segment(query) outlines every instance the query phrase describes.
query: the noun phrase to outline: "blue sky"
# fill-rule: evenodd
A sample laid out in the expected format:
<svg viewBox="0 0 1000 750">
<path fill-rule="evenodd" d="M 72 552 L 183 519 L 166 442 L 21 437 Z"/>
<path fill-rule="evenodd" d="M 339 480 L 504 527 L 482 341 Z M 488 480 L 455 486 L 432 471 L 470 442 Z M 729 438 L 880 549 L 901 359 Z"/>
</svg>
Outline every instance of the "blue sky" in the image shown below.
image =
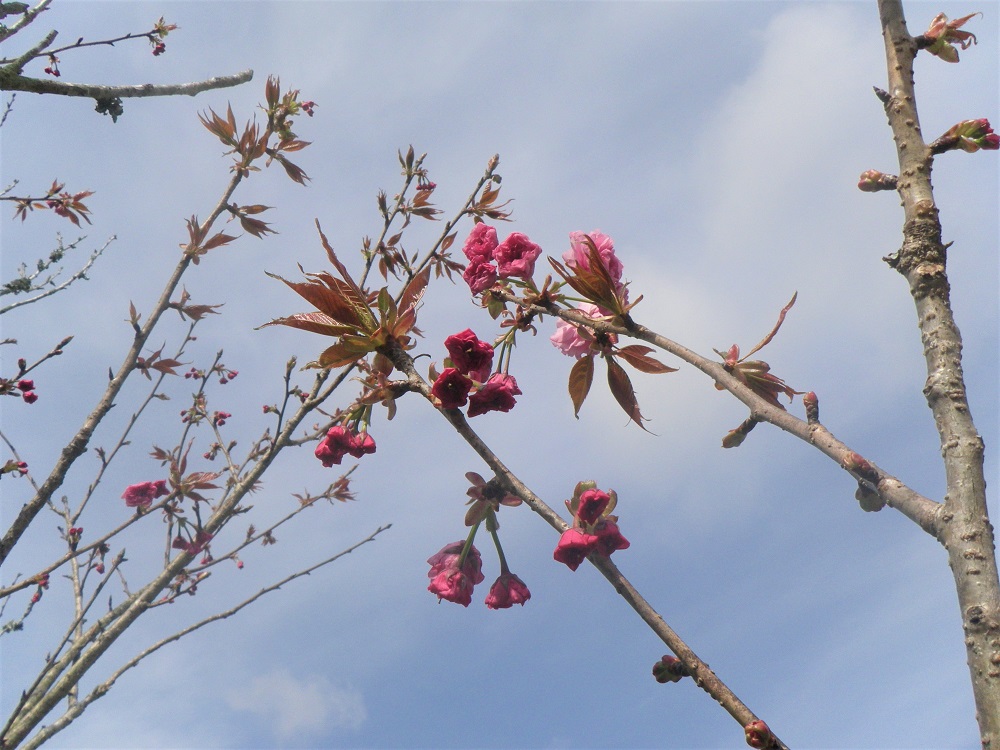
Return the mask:
<svg viewBox="0 0 1000 750">
<path fill-rule="evenodd" d="M 186 281 L 195 301 L 226 305 L 202 326 L 190 359 L 201 365 L 221 346 L 239 378 L 213 394 L 235 437 L 249 442 L 266 424 L 259 405 L 275 401 L 287 357 L 312 358 L 324 344 L 317 337 L 259 324 L 303 308 L 296 295 L 263 275 L 324 268 L 313 218 L 356 269 L 361 238 L 379 230 L 374 193 L 398 188 L 397 147 L 426 153 L 437 204 L 451 214 L 497 151 L 515 222 L 498 231 L 522 231 L 558 258 L 570 231 L 600 229 L 613 237 L 634 295 L 644 294 L 635 319 L 702 353 L 758 341 L 794 290 L 800 298 L 764 358 L 794 387 L 818 393 L 824 422 L 837 436 L 932 499 L 944 492 L 935 430 L 921 394 L 925 374 L 912 305 L 903 280 L 880 260 L 900 243 L 901 212 L 895 195 L 859 193 L 856 176 L 868 167 L 894 172 L 893 142 L 872 86 L 885 84 L 882 42 L 874 2 L 478 3 L 178 2 L 57 2 L 28 36 L 56 27 L 63 43 L 143 30 L 160 15 L 179 26 L 159 59 L 142 43 L 62 56 L 63 80 L 130 83 L 187 81 L 254 68 L 251 84 L 190 99 L 131 100 L 117 125 L 93 113 L 89 102 L 20 95 L 2 134 L 2 181 L 42 190 L 54 178 L 95 191 L 85 249 L 118 236 L 84 285 L 3 318 L 3 337 L 17 337 L 28 357 L 74 333 L 68 353 L 35 378 L 41 399 L 30 407 L 4 398 L 2 424 L 34 468 L 48 466 L 131 341 L 127 303 L 150 300 L 175 262 L 186 216 L 208 214 L 227 177 L 228 163 L 195 115 L 230 102 L 239 120 L 251 115 L 270 72 L 320 105 L 296 130 L 313 144 L 296 159 L 313 179 L 305 189 L 274 173 L 253 177 L 238 201 L 266 203 L 278 234 L 262 242 L 249 236 L 210 254 Z M 485 468 L 426 403 L 408 396 L 391 424 L 379 413 L 371 429 L 379 448 L 353 475 L 357 503 L 314 508 L 273 547 L 246 554 L 244 571 L 222 570 L 193 599 L 153 613 L 110 655 L 119 657 L 392 523 L 376 543 L 161 652 L 135 671 L 52 743 L 53 747 L 356 747 L 611 748 L 742 746 L 741 729 L 691 682 L 658 686 L 648 673 L 665 649 L 591 567 L 571 573 L 550 559 L 556 535 L 524 507 L 500 513 L 506 556 L 533 592 L 526 607 L 493 613 L 480 603 L 499 565 L 482 542 L 486 581 L 467 610 L 428 594 L 425 558 L 464 534 L 465 473 Z M 564 387 L 571 363 L 548 344 L 549 320 L 535 340 L 521 339 L 512 368 L 524 393 L 513 412 L 479 417 L 473 424 L 524 481 L 556 508 L 581 478 L 618 491 L 621 529 L 633 544 L 615 560 L 670 624 L 785 741 L 796 747 L 972 747 L 977 737 L 958 612 L 944 550 L 898 513 L 862 514 L 848 477 L 820 454 L 764 425 L 738 450 L 722 451 L 718 441 L 745 417 L 745 409 L 693 371 L 632 378 L 653 436 L 631 426 L 599 386 L 576 421 Z M 955 153 L 939 158 L 933 172 L 945 235 L 972 407 L 989 452 L 988 482 L 998 480 L 997 156 Z M 953 66 L 921 55 L 916 70 L 922 127 L 928 141 L 962 118 L 998 117 L 998 6 L 907 3 L 911 32 L 921 31 L 936 13 L 985 12 L 971 27 L 981 42 Z M 107 479 L 83 526 L 96 528 L 125 519 L 121 488 L 161 471 L 146 453 L 177 430 L 185 391 L 180 385 Z M 3 707 L 9 707 L 61 628 L 56 590 L 25 632 L 0 639 Z M 470 326 L 485 339 L 498 331 L 463 289 L 438 282 L 425 297 L 422 350 L 440 362 L 443 337 Z M 286 452 L 253 500 L 260 517 L 277 517 L 295 502 L 289 493 L 324 487 L 335 477 L 303 449 Z M 2 218 L 3 275 L 48 251 L 56 232 L 75 238 L 68 223 L 38 214 L 23 224 Z M 52 518 L 43 518 L 7 568 L 29 574 L 58 543 Z M 159 547 L 152 526 L 125 541 L 137 577 Z M 63 489 L 71 497 L 85 489 L 94 465 L 85 458 Z M 4 519 L 28 485 L 4 482 Z M 437 227 L 416 226 L 409 247 L 430 241 Z M 170 346 L 182 330 L 171 321 L 160 336 Z"/>
</svg>

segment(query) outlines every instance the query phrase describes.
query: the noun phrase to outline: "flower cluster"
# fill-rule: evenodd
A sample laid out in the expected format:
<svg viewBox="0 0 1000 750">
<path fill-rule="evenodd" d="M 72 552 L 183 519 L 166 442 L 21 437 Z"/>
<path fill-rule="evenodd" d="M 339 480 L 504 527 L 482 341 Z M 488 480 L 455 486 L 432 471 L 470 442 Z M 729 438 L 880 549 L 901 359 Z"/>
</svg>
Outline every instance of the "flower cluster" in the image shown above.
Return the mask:
<svg viewBox="0 0 1000 750">
<path fill-rule="evenodd" d="M 627 301 L 627 291 L 622 281 L 623 265 L 616 255 L 613 240 L 598 229 L 587 234 L 579 231 L 570 232 L 570 249 L 561 255 L 566 267 L 577 276 L 598 276 L 605 275 L 609 278 L 615 294 Z M 560 319 L 557 323 L 555 332 L 550 338 L 551 342 L 564 354 L 578 359 L 591 351 L 600 352 L 609 344 L 614 344 L 617 340 L 613 336 L 607 341 L 597 341 L 587 330 L 581 330 L 577 325 Z M 577 311 L 592 319 L 611 318 L 612 312 L 607 308 L 589 302 L 578 305 Z M 603 268 L 603 274 L 591 268 L 592 254 L 599 259 Z"/>
<path fill-rule="evenodd" d="M 594 481 L 577 483 L 572 500 L 566 502 L 567 507 L 574 516 L 574 525 L 563 533 L 553 554 L 554 559 L 575 571 L 587 556 L 593 552 L 608 557 L 617 550 L 629 548 L 630 543 L 621 533 L 617 525 L 617 517 L 610 514 L 618 501 L 614 491 L 607 493 L 597 489 Z"/>
<path fill-rule="evenodd" d="M 170 494 L 166 484 L 166 480 L 157 480 L 142 482 L 128 486 L 122 496 L 125 501 L 126 506 L 139 508 L 144 510 L 149 508 L 154 499 Z"/>
<path fill-rule="evenodd" d="M 470 233 L 463 247 L 463 252 L 470 261 L 463 275 L 473 294 L 478 294 L 490 288 L 499 278 L 513 278 L 530 279 L 534 272 L 535 263 L 541 252 L 541 247 L 534 243 L 524 234 L 517 232 L 511 233 L 503 242 L 499 242 L 495 228 L 479 222 Z"/>
<path fill-rule="evenodd" d="M 16 384 L 16 389 L 21 391 L 21 397 L 25 403 L 31 404 L 37 401 L 38 397 L 34 390 L 35 386 L 33 380 L 25 379 L 21 379 Z"/>
<path fill-rule="evenodd" d="M 492 411 L 508 412 L 516 405 L 515 396 L 522 394 L 514 377 L 505 373 L 490 374 L 494 353 L 493 346 L 487 342 L 481 341 L 471 329 L 466 330 L 448 337 L 444 342 L 449 354 L 445 369 L 435 377 L 431 392 L 442 408 L 449 409 L 460 408 L 468 404 L 468 416 L 473 417 Z"/>
<path fill-rule="evenodd" d="M 427 561 L 430 566 L 428 576 L 431 580 L 428 590 L 442 600 L 447 600 L 468 607 L 474 587 L 485 579 L 481 571 L 482 563 L 480 552 L 474 545 L 465 541 L 457 541 L 444 547 Z M 491 609 L 505 609 L 517 604 L 523 605 L 532 595 L 520 577 L 504 569 L 492 585 L 485 600 L 486 606 Z"/>
<path fill-rule="evenodd" d="M 346 454 L 358 459 L 367 454 L 372 454 L 376 452 L 376 445 L 374 440 L 366 431 L 360 433 L 349 430 L 342 425 L 335 425 L 328 430 L 326 435 L 315 448 L 315 455 L 322 463 L 324 467 L 330 467 L 335 464 L 340 464 Z"/>
</svg>

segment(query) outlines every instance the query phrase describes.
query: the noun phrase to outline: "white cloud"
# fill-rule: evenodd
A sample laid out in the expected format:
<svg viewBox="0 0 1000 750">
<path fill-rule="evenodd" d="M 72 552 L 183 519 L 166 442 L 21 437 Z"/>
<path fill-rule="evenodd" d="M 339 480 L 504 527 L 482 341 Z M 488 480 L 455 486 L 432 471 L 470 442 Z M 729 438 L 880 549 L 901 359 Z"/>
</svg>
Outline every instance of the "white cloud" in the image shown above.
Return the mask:
<svg viewBox="0 0 1000 750">
<path fill-rule="evenodd" d="M 226 698 L 228 705 L 235 710 L 256 714 L 271 726 L 277 739 L 284 741 L 304 735 L 313 737 L 334 729 L 358 730 L 366 722 L 367 714 L 363 695 L 355 688 L 334 686 L 326 677 L 313 675 L 298 679 L 283 669 L 253 678 L 246 687 L 230 690 Z"/>
</svg>

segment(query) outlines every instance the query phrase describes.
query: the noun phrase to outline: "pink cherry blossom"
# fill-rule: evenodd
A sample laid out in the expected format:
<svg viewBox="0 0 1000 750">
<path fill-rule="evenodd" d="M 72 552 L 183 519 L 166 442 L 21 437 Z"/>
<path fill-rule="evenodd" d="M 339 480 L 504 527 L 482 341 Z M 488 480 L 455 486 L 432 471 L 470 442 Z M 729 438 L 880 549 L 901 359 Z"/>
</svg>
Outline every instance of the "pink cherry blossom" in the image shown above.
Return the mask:
<svg viewBox="0 0 1000 750">
<path fill-rule="evenodd" d="M 169 491 L 166 486 L 166 480 L 159 480 L 155 481 L 148 481 L 135 484 L 128 486 L 122 496 L 125 501 L 127 507 L 140 507 L 144 509 L 149 507 L 156 498 L 163 496 L 168 495 Z"/>
<path fill-rule="evenodd" d="M 567 565 L 571 570 L 575 571 L 590 552 L 594 552 L 599 541 L 597 536 L 585 533 L 582 529 L 574 527 L 566 530 L 561 536 L 553 555 L 554 559 Z"/>
<path fill-rule="evenodd" d="M 580 333 L 577 326 L 559 318 L 556 325 L 556 329 L 550 340 L 564 355 L 574 357 L 578 359 L 591 351 L 593 341 L 584 338 Z M 606 314 L 599 306 L 591 303 L 581 303 L 576 310 L 589 318 L 596 319 L 600 318 Z"/>
<path fill-rule="evenodd" d="M 471 263 L 488 263 L 493 260 L 495 251 L 498 246 L 496 229 L 483 223 L 477 223 L 472 229 L 465 242 L 462 250 Z"/>
<path fill-rule="evenodd" d="M 496 268 L 492 263 L 472 260 L 463 273 L 463 278 L 469 286 L 473 294 L 478 294 L 492 287 L 498 278 Z"/>
<path fill-rule="evenodd" d="M 527 279 L 533 275 L 535 263 L 542 251 L 541 247 L 534 243 L 525 235 L 519 232 L 513 232 L 494 250 L 494 257 L 498 265 L 498 273 L 501 278 L 515 277 Z"/>
<path fill-rule="evenodd" d="M 481 555 L 473 544 L 464 561 L 460 564 L 461 552 L 465 545 L 465 541 L 458 541 L 444 547 L 427 561 L 431 566 L 428 576 L 431 580 L 428 590 L 438 596 L 439 600 L 444 599 L 467 606 L 471 603 L 471 596 L 474 586 L 485 579 L 481 571 Z"/>
<path fill-rule="evenodd" d="M 578 266 L 584 269 L 589 269 L 589 249 L 584 237 L 589 236 L 596 247 L 599 254 L 612 279 L 616 284 L 620 284 L 624 267 L 615 254 L 613 240 L 598 229 L 588 233 L 577 231 L 570 232 L 571 248 L 562 255 L 563 259 L 570 267 Z"/>
<path fill-rule="evenodd" d="M 516 604 L 523 605 L 531 596 L 530 592 L 524 582 L 517 576 L 509 572 L 500 575 L 493 584 L 486 598 L 485 602 L 488 608 L 493 609 L 509 608 Z"/>
<path fill-rule="evenodd" d="M 583 492 L 580 496 L 576 515 L 582 524 L 590 525 L 595 524 L 604 512 L 610 501 L 610 496 L 605 492 L 595 489 L 591 489 Z"/>
</svg>

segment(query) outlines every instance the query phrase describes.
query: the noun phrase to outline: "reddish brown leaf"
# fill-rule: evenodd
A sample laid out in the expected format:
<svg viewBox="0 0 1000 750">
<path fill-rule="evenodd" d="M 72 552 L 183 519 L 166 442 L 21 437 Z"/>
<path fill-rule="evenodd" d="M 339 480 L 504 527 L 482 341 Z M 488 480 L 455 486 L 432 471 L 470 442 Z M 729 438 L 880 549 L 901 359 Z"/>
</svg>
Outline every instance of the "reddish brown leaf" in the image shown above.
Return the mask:
<svg viewBox="0 0 1000 750">
<path fill-rule="evenodd" d="M 226 244 L 236 239 L 236 237 L 219 232 L 204 243 L 202 249 L 206 251 Z"/>
<path fill-rule="evenodd" d="M 616 350 L 616 354 L 640 371 L 651 374 L 659 374 L 672 372 L 676 372 L 678 368 L 673 368 L 665 365 L 654 358 L 647 356 L 649 352 L 655 351 L 650 347 L 639 345 L 629 345 Z"/>
<path fill-rule="evenodd" d="M 574 364 L 570 372 L 568 384 L 568 388 L 574 407 L 574 416 L 578 419 L 578 414 L 589 392 L 592 383 L 594 372 L 594 364 L 592 354 L 587 354 Z"/>
<path fill-rule="evenodd" d="M 642 418 L 632 385 L 625 370 L 612 358 L 608 356 L 607 360 L 608 368 L 608 383 L 613 396 L 631 420 L 644 429 L 642 422 Z"/>
</svg>

